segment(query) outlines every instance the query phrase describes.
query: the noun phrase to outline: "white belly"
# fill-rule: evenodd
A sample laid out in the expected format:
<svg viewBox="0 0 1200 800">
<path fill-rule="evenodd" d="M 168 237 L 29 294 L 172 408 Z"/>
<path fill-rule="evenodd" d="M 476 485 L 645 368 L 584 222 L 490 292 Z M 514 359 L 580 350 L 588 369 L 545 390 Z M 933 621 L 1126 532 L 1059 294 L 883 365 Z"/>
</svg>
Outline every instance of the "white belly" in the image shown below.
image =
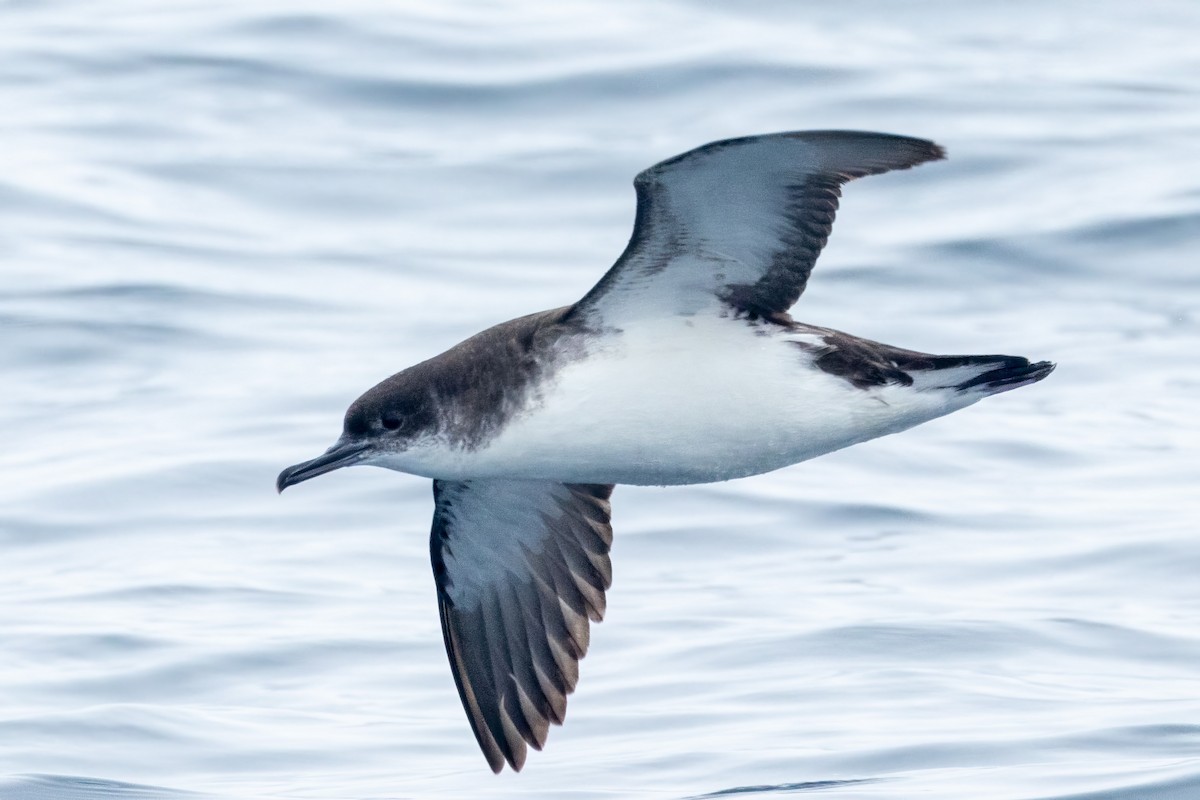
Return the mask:
<svg viewBox="0 0 1200 800">
<path fill-rule="evenodd" d="M 559 369 L 541 393 L 484 448 L 436 458 L 421 471 L 442 478 L 499 477 L 550 479 L 559 481 L 659 485 L 720 481 L 769 471 L 923 422 L 971 403 L 975 398 L 944 391 L 918 391 L 899 385 L 863 390 L 812 366 L 812 356 L 792 342 L 807 338 L 772 326 L 704 316 L 668 318 L 655 327 L 617 334 L 585 358 Z"/>
</svg>

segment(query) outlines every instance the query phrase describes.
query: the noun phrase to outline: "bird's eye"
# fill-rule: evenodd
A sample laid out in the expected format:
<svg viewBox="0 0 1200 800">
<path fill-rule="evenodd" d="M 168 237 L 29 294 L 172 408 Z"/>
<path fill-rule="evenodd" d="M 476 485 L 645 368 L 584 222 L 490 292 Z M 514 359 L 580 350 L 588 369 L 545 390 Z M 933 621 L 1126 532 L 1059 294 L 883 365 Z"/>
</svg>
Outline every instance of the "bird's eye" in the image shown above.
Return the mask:
<svg viewBox="0 0 1200 800">
<path fill-rule="evenodd" d="M 401 424 L 400 420 L 394 417 L 384 417 L 381 421 L 384 428 L 390 430 L 395 430 L 399 428 Z"/>
</svg>

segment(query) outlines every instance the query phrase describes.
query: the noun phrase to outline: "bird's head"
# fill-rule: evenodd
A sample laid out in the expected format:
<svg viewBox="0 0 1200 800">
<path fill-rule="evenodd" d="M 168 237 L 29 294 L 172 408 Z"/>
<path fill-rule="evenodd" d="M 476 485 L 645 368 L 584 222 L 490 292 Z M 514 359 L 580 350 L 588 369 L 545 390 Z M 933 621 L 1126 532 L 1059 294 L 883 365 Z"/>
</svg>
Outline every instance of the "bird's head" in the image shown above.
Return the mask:
<svg viewBox="0 0 1200 800">
<path fill-rule="evenodd" d="M 419 383 L 406 370 L 382 382 L 354 401 L 346 412 L 342 434 L 326 452 L 316 458 L 286 468 L 278 476 L 276 486 L 279 492 L 290 486 L 343 467 L 361 464 L 371 464 L 395 467 L 400 456 L 414 447 L 416 443 L 427 440 L 436 427 L 427 392 L 411 390 Z"/>
</svg>

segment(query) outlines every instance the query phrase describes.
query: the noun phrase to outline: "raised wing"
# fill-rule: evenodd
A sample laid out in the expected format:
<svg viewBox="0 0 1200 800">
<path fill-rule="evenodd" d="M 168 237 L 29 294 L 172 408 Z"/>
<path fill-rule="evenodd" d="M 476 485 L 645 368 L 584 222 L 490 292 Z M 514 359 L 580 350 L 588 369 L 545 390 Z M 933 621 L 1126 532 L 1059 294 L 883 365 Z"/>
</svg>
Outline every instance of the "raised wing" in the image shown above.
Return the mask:
<svg viewBox="0 0 1200 800">
<path fill-rule="evenodd" d="M 785 313 L 799 297 L 832 228 L 842 184 L 857 177 L 907 168 L 945 156 L 943 149 L 931 141 L 885 134 L 841 131 L 808 131 L 755 136 L 715 142 L 654 165 L 636 176 L 637 212 L 633 234 L 626 250 L 596 286 L 570 312 L 590 323 L 618 326 L 641 318 L 727 309 L 758 317 Z"/>
<path fill-rule="evenodd" d="M 529 745 L 541 750 L 551 723 L 563 724 L 567 697 L 576 687 L 579 663 L 589 645 L 589 621 L 601 621 L 605 608 L 605 590 L 611 585 L 610 485 L 568 484 L 543 481 L 500 480 L 434 481 L 435 513 L 431 536 L 431 552 L 445 644 L 461 699 L 477 741 L 493 771 L 500 772 L 505 762 L 520 771 Z"/>
</svg>

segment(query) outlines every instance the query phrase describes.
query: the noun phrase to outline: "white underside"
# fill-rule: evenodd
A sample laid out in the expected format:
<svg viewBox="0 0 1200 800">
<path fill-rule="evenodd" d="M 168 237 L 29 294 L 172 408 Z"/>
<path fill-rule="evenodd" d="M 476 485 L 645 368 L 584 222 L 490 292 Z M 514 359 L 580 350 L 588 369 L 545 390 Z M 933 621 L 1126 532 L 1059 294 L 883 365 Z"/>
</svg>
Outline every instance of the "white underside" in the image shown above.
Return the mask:
<svg viewBox="0 0 1200 800">
<path fill-rule="evenodd" d="M 608 336 L 583 359 L 559 369 L 539 395 L 487 445 L 471 452 L 440 445 L 421 447 L 373 463 L 429 477 L 455 479 L 506 477 L 593 483 L 664 485 L 721 481 L 771 471 L 857 443 L 902 430 L 966 406 L 983 397 L 983 393 L 890 385 L 864 390 L 812 366 L 812 355 L 793 342 L 821 343 L 811 336 L 719 316 L 670 317 Z"/>
</svg>

